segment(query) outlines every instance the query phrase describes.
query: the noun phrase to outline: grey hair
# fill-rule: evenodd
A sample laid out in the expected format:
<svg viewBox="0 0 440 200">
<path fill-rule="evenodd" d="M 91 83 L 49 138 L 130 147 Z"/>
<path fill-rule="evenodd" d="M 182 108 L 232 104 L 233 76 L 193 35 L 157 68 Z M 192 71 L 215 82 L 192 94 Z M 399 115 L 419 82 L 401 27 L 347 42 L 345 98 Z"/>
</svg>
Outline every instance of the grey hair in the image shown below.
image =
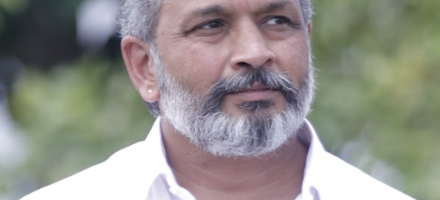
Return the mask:
<svg viewBox="0 0 440 200">
<path fill-rule="evenodd" d="M 120 27 L 120 33 L 121 37 L 129 36 L 130 35 L 135 37 L 141 40 L 150 46 L 150 50 L 155 60 L 153 61 L 158 62 L 155 58 L 160 58 L 156 49 L 155 40 L 156 31 L 160 8 L 163 0 L 125 0 L 119 11 L 117 18 L 117 21 Z M 313 13 L 313 6 L 311 0 L 300 0 L 301 7 L 304 20 L 305 24 L 307 24 L 311 21 Z M 147 102 L 147 105 L 149 109 L 151 114 L 156 118 L 160 113 L 159 104 L 156 102 L 151 103 Z M 157 62 L 155 66 L 160 66 Z"/>
</svg>

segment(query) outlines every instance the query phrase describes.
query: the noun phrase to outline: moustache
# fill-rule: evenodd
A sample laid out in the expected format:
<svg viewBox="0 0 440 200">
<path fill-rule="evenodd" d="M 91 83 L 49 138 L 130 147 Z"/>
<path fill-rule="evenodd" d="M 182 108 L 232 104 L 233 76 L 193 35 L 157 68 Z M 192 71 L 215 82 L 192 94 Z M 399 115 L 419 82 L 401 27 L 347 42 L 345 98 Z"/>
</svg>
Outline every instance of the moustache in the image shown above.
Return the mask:
<svg viewBox="0 0 440 200">
<path fill-rule="evenodd" d="M 281 92 L 284 96 L 288 104 L 293 105 L 295 109 L 299 109 L 298 100 L 298 95 L 300 94 L 299 87 L 294 84 L 286 74 L 281 72 L 265 68 L 258 68 L 260 69 L 244 71 L 244 73 L 238 74 L 230 78 L 224 78 L 219 80 L 212 86 L 208 92 L 208 97 L 203 108 L 206 113 L 218 112 L 221 108 L 221 103 L 228 94 L 239 92 L 248 89 L 255 83 L 256 83 L 271 90 L 276 90 Z"/>
</svg>

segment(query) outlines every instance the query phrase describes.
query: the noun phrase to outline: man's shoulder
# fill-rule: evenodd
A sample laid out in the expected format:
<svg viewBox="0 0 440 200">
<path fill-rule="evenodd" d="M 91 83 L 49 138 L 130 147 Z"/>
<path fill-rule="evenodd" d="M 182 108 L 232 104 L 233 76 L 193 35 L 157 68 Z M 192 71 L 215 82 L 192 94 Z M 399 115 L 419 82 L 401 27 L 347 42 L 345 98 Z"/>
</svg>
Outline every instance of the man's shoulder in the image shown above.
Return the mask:
<svg viewBox="0 0 440 200">
<path fill-rule="evenodd" d="M 106 166 L 105 162 L 96 165 L 91 167 L 69 177 L 52 184 L 48 186 L 42 188 L 22 198 L 22 200 L 41 200 L 46 199 L 50 200 L 61 199 L 69 199 L 82 198 L 85 194 L 89 195 L 93 195 L 96 191 L 102 189 L 100 188 L 106 187 L 106 180 L 101 178 L 106 174 Z"/>
<path fill-rule="evenodd" d="M 412 198 L 393 188 L 381 182 L 355 167 L 349 164 L 337 157 L 329 153 L 325 153 L 323 162 L 325 166 L 320 175 L 327 178 L 321 180 L 316 186 L 319 187 L 319 192 L 326 196 L 338 195 L 338 199 L 384 199 L 407 200 L 411 200 Z"/>
<path fill-rule="evenodd" d="M 53 184 L 40 189 L 24 197 L 23 200 L 31 200 L 80 199 L 126 199 L 127 196 L 144 196 L 145 189 L 139 189 L 139 185 L 145 186 L 152 177 L 153 173 L 146 171 L 146 169 L 153 170 L 155 169 L 148 165 L 148 150 L 144 142 L 140 142 L 123 149 L 117 152 L 104 162 L 91 167 Z M 139 184 L 140 180 L 144 183 Z M 121 196 L 123 193 L 125 197 Z"/>
</svg>

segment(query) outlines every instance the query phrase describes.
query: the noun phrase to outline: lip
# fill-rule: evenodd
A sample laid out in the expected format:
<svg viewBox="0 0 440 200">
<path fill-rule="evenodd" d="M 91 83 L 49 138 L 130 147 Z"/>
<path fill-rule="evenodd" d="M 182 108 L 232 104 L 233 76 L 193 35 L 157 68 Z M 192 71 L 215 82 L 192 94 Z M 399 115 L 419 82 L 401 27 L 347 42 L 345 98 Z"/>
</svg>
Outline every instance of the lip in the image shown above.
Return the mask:
<svg viewBox="0 0 440 200">
<path fill-rule="evenodd" d="M 272 96 L 279 90 L 275 90 L 270 88 L 269 87 L 258 84 L 253 84 L 251 87 L 246 89 L 231 93 L 228 94 L 232 96 L 239 99 L 243 101 L 258 101 L 267 100 L 274 97 Z"/>
<path fill-rule="evenodd" d="M 230 94 L 251 92 L 265 90 L 274 90 L 257 82 L 254 82 L 250 87 L 242 90 L 231 92 L 230 93 Z"/>
</svg>

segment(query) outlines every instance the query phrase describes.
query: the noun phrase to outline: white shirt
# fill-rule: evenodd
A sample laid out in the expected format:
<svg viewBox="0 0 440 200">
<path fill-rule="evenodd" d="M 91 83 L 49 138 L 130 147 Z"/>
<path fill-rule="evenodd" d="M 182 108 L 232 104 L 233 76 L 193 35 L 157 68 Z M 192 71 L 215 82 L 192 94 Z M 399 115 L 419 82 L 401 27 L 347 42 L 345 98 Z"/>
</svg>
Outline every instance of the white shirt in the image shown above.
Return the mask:
<svg viewBox="0 0 440 200">
<path fill-rule="evenodd" d="M 41 189 L 23 198 L 23 200 L 192 200 L 196 199 L 186 190 L 178 185 L 172 172 L 167 163 L 160 130 L 160 119 L 158 118 L 154 124 L 146 140 L 132 145 L 115 153 L 106 161 L 56 183 Z M 410 200 L 413 199 L 396 190 L 372 178 L 364 173 L 325 151 L 311 125 L 306 121 L 305 125 L 308 131 L 298 136 L 301 141 L 306 143 L 309 148 L 301 193 L 295 200 Z"/>
</svg>

